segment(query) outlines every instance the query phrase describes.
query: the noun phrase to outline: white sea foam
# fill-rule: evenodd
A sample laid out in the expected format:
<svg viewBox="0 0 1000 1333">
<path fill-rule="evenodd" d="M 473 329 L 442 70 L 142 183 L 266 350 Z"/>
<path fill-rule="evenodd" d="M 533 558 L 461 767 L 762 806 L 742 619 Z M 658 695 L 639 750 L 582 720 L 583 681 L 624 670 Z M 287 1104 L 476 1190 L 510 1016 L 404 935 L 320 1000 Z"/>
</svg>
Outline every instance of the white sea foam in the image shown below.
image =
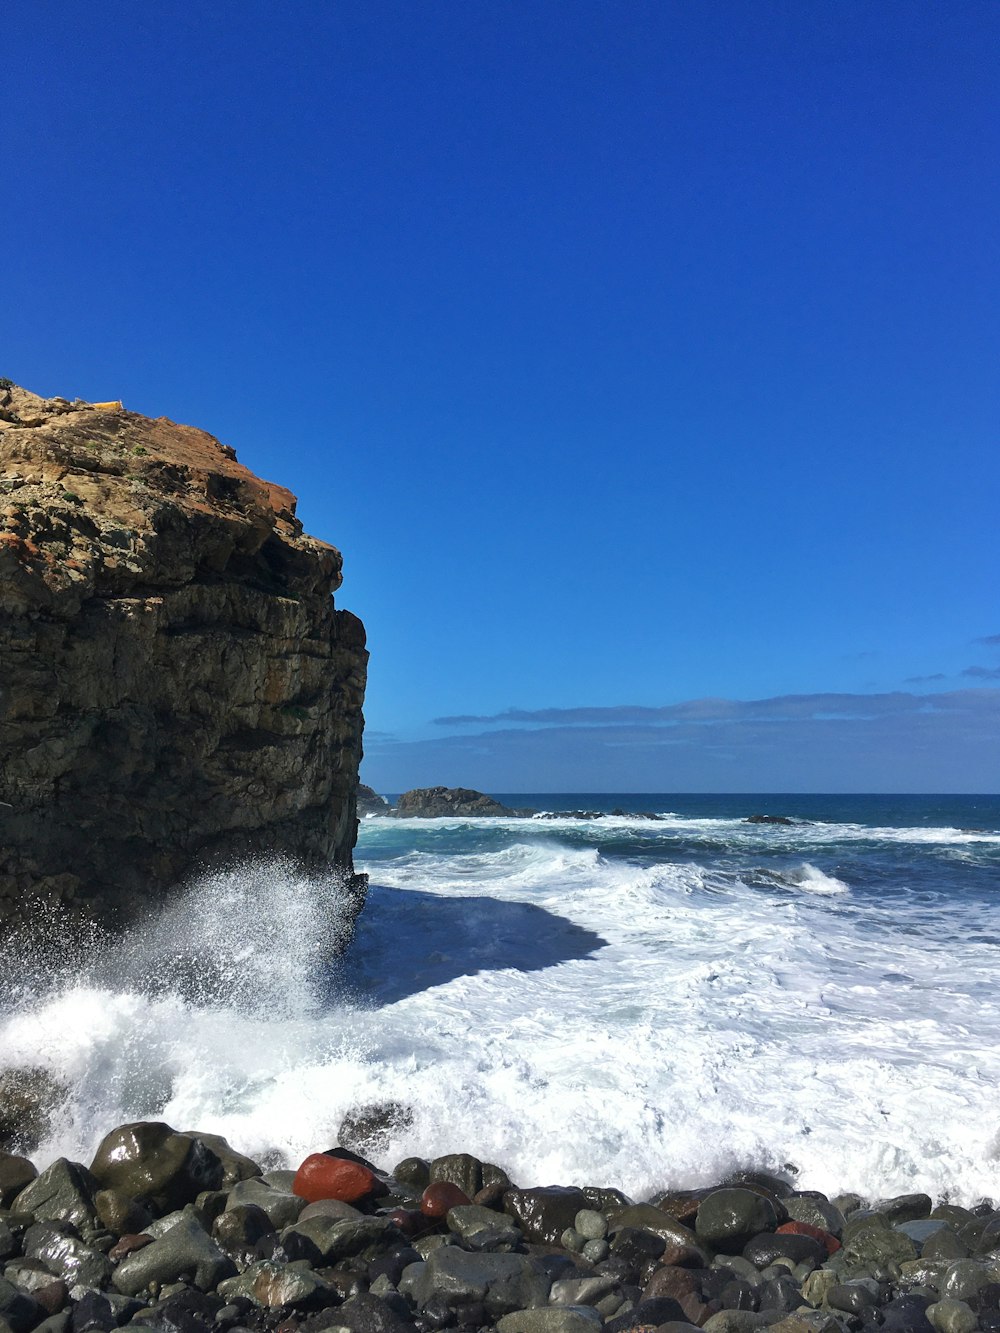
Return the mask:
<svg viewBox="0 0 1000 1333">
<path fill-rule="evenodd" d="M 716 862 L 643 864 L 603 857 L 593 823 L 578 821 L 597 845 L 567 846 L 541 825 L 506 825 L 506 842 L 488 846 L 490 823 L 477 824 L 477 849 L 406 850 L 372 864 L 373 888 L 346 963 L 329 961 L 330 886 L 275 866 L 206 881 L 168 915 L 80 974 L 24 1002 L 0 1021 L 0 1066 L 41 1064 L 70 1089 L 39 1157 L 88 1158 L 102 1132 L 125 1119 L 151 1116 L 224 1134 L 244 1152 L 289 1163 L 333 1143 L 342 1116 L 361 1104 L 391 1099 L 410 1105 L 415 1118 L 379 1155 L 389 1164 L 405 1155 L 464 1150 L 503 1164 L 522 1183 L 608 1183 L 639 1196 L 659 1186 L 715 1181 L 737 1166 L 794 1164 L 802 1187 L 887 1194 L 918 1189 L 967 1201 L 1000 1191 L 995 1091 L 1000 1075 L 997 945 L 980 908 L 864 901 L 821 860 L 741 875 Z M 400 824 L 369 820 L 360 849 L 399 844 Z M 214 961 L 207 986 L 195 982 L 207 938 Z M 420 826 L 425 842 L 437 837 L 431 820 Z"/>
</svg>

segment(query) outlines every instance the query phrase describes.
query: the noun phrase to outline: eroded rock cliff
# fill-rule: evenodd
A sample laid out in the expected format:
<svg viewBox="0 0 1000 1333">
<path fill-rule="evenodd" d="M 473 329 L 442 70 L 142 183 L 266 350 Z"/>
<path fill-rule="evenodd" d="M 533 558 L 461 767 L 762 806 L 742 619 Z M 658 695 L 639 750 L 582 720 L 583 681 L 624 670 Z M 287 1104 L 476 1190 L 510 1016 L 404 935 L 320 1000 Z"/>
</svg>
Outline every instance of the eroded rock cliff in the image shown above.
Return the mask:
<svg viewBox="0 0 1000 1333">
<path fill-rule="evenodd" d="M 362 622 L 335 607 L 331 594 L 341 584 L 341 554 L 303 533 L 290 492 L 257 478 L 237 462 L 234 451 L 202 431 L 101 404 L 45 399 L 0 382 L 0 802 L 0 920 L 30 912 L 38 898 L 69 903 L 85 915 L 117 922 L 136 916 L 199 866 L 259 853 L 287 855 L 310 867 L 338 866 L 358 908 L 364 891 L 352 868 L 367 656 Z"/>
</svg>

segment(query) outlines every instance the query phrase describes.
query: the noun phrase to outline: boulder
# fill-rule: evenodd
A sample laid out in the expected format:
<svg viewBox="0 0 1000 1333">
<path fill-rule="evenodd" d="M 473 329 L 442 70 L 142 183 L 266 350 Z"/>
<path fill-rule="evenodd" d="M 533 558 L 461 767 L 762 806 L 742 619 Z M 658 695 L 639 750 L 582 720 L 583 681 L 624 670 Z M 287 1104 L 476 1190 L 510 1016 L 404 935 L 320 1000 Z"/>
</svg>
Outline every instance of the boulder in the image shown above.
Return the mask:
<svg viewBox="0 0 1000 1333">
<path fill-rule="evenodd" d="M 8 1152 L 0 1152 L 0 1208 L 8 1208 L 16 1196 L 37 1178 L 38 1172 L 32 1162 L 25 1158 Z"/>
<path fill-rule="evenodd" d="M 0 725 L 0 920 L 31 923 L 39 902 L 59 904 L 72 916 L 95 918 L 114 928 L 146 914 L 193 870 L 250 856 L 282 856 L 326 872 L 331 866 L 346 884 L 344 933 L 364 900 L 364 880 L 352 868 L 367 656 L 362 623 L 332 603 L 343 568 L 339 551 L 304 534 L 290 493 L 240 466 L 233 450 L 201 430 L 123 410 L 119 405 L 43 398 L 11 385 L 0 385 L 0 656 L 5 666 Z"/>
<path fill-rule="evenodd" d="M 91 1173 L 103 1189 L 119 1191 L 132 1198 L 140 1196 L 151 1199 L 159 1212 L 174 1211 L 193 1201 L 201 1191 L 219 1189 L 224 1173 L 222 1162 L 201 1138 L 179 1133 L 163 1122 L 134 1122 L 117 1127 L 104 1137 L 90 1166 Z"/>
<path fill-rule="evenodd" d="M 60 1157 L 25 1187 L 12 1203 L 12 1211 L 33 1214 L 36 1221 L 50 1221 L 71 1223 L 84 1236 L 96 1230 L 98 1226 L 95 1201 L 98 1183 L 90 1172 L 80 1164 Z"/>
<path fill-rule="evenodd" d="M 369 786 L 359 782 L 357 793 L 357 813 L 360 818 L 369 815 L 389 815 L 392 808 L 389 801 Z"/>
<path fill-rule="evenodd" d="M 588 1207 L 588 1201 L 582 1190 L 574 1187 L 549 1186 L 524 1189 L 510 1189 L 503 1195 L 503 1210 L 513 1217 L 529 1239 L 551 1245 L 558 1245 L 563 1232 L 573 1227 L 577 1213 Z"/>
<path fill-rule="evenodd" d="M 180 1221 L 158 1239 L 128 1255 L 114 1271 L 113 1282 L 118 1291 L 135 1297 L 152 1283 L 161 1285 L 185 1280 L 203 1291 L 210 1291 L 226 1278 L 235 1274 L 236 1266 L 192 1217 Z"/>
<path fill-rule="evenodd" d="M 398 817 L 421 817 L 425 818 L 448 817 L 464 818 L 485 816 L 504 817 L 514 816 L 517 812 L 478 790 L 459 788 L 433 787 L 424 789 L 413 789 L 400 796 L 392 813 Z"/>
<path fill-rule="evenodd" d="M 425 1262 L 408 1266 L 400 1279 L 399 1288 L 420 1310 L 433 1303 L 451 1311 L 481 1303 L 488 1321 L 494 1321 L 509 1313 L 546 1305 L 553 1280 L 525 1254 L 477 1254 L 446 1245 L 433 1250 Z"/>
<path fill-rule="evenodd" d="M 708 1195 L 700 1204 L 696 1220 L 695 1231 L 699 1241 L 725 1253 L 739 1253 L 750 1239 L 762 1232 L 773 1232 L 777 1224 L 777 1214 L 771 1201 L 754 1191 L 743 1188 L 723 1188 Z"/>
</svg>

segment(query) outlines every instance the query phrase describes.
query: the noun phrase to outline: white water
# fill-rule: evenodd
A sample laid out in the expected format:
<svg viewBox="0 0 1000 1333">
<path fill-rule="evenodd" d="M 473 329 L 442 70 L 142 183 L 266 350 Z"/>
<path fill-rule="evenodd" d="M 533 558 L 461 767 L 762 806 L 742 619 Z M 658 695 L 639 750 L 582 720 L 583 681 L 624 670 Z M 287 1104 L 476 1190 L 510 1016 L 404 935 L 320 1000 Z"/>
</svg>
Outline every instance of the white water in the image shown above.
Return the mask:
<svg viewBox="0 0 1000 1333">
<path fill-rule="evenodd" d="M 396 1133 L 380 1160 L 464 1150 L 504 1165 L 520 1183 L 612 1183 L 639 1197 L 660 1186 L 712 1182 L 738 1167 L 795 1165 L 800 1187 L 883 1195 L 919 1189 L 965 1201 L 1000 1192 L 997 947 L 975 908 L 950 907 L 937 929 L 932 909 L 914 906 L 911 919 L 870 899 L 861 905 L 849 885 L 821 865 L 821 837 L 811 860 L 751 883 L 702 865 L 660 864 L 643 867 L 602 857 L 597 847 L 567 848 L 541 828 L 497 851 L 463 852 L 449 842 L 445 820 L 439 853 L 409 851 L 380 864 L 348 961 L 326 966 L 331 888 L 280 867 L 259 866 L 202 883 L 166 917 L 99 956 L 89 974 L 71 970 L 55 987 L 22 997 L 0 1021 L 0 1066 L 41 1065 L 68 1086 L 38 1162 L 63 1154 L 86 1162 L 104 1131 L 141 1116 L 225 1134 L 236 1148 L 271 1162 L 290 1162 L 333 1143 L 342 1115 L 361 1104 L 392 1099 L 413 1108 L 413 1125 Z"/>
</svg>

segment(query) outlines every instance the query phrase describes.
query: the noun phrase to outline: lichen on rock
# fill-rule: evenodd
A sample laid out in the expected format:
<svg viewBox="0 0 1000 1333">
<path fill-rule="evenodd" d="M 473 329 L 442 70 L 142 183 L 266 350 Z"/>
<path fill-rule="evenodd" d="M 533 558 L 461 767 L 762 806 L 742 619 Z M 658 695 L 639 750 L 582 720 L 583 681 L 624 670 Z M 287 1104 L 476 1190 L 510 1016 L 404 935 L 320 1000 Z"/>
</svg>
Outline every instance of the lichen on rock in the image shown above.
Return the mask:
<svg viewBox="0 0 1000 1333">
<path fill-rule="evenodd" d="M 367 657 L 363 624 L 333 604 L 343 565 L 338 550 L 303 533 L 290 492 L 251 474 L 228 447 L 203 431 L 123 410 L 120 404 L 45 399 L 6 383 L 0 396 L 0 920 L 25 918 L 39 902 L 61 903 L 83 916 L 118 924 L 148 911 L 170 887 L 200 867 L 257 854 L 291 857 L 310 868 L 335 866 L 352 887 L 355 908 L 363 901 L 363 883 L 352 867 Z"/>
</svg>

